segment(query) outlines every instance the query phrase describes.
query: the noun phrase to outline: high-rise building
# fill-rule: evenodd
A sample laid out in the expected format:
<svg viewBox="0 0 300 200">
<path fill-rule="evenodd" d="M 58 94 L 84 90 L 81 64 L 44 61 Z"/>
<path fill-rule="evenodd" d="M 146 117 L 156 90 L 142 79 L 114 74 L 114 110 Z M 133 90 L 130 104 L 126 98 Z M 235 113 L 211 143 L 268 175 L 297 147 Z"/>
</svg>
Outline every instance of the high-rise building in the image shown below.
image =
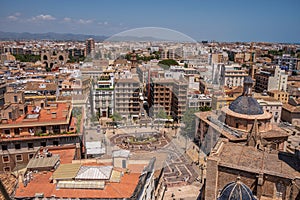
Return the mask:
<svg viewBox="0 0 300 200">
<path fill-rule="evenodd" d="M 140 83 L 137 78 L 129 77 L 123 77 L 119 79 L 116 79 L 115 86 L 115 107 L 114 111 L 119 114 L 124 118 L 126 118 L 129 120 L 133 119 L 137 119 L 139 117 L 140 109 L 140 102 L 139 95 L 140 87 Z"/>
<path fill-rule="evenodd" d="M 88 55 L 92 55 L 94 53 L 95 47 L 95 42 L 93 38 L 90 38 L 86 40 L 86 57 Z"/>
</svg>

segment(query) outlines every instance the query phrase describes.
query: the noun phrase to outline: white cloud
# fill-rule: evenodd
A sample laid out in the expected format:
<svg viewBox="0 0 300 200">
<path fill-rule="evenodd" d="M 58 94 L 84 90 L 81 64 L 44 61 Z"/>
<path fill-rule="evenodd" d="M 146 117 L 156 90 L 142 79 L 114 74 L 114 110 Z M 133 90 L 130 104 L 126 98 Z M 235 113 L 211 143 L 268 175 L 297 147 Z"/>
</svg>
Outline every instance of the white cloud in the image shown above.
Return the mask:
<svg viewBox="0 0 300 200">
<path fill-rule="evenodd" d="M 83 24 L 89 24 L 93 22 L 94 21 L 89 19 L 89 20 L 80 19 L 79 18 L 78 23 Z"/>
<path fill-rule="evenodd" d="M 18 20 L 18 17 L 13 15 L 9 16 L 8 15 L 7 19 L 14 21 Z"/>
<path fill-rule="evenodd" d="M 15 21 L 19 19 L 19 16 L 22 14 L 18 12 L 17 12 L 15 13 L 14 14 L 7 17 L 7 19 L 12 20 L 10 21 Z"/>
<path fill-rule="evenodd" d="M 62 20 L 65 22 L 71 22 L 73 20 L 71 18 L 67 17 L 66 17 Z"/>
<path fill-rule="evenodd" d="M 44 15 L 42 14 L 31 18 L 32 21 L 46 21 L 55 20 L 56 18 L 50 15 Z"/>
<path fill-rule="evenodd" d="M 105 20 L 104 25 L 107 25 L 109 23 L 106 21 Z"/>
</svg>

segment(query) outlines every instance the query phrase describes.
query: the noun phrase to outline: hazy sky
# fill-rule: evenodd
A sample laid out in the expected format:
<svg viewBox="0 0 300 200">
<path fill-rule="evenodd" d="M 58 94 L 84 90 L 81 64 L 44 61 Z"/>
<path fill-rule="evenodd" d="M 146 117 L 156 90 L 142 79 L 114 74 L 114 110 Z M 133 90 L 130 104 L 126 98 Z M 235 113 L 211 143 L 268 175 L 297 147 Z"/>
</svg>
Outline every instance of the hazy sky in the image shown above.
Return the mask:
<svg viewBox="0 0 300 200">
<path fill-rule="evenodd" d="M 20 1 L 12 0 L 6 1 L 0 0 L 0 30 L 10 32 L 22 32 L 43 33 L 47 32 L 92 34 L 109 36 L 129 29 L 145 27 L 159 27 L 171 29 L 181 32 L 197 40 L 238 41 L 259 41 L 282 42 L 300 42 L 300 0 L 185 0 L 100 0 L 18 0 Z"/>
</svg>

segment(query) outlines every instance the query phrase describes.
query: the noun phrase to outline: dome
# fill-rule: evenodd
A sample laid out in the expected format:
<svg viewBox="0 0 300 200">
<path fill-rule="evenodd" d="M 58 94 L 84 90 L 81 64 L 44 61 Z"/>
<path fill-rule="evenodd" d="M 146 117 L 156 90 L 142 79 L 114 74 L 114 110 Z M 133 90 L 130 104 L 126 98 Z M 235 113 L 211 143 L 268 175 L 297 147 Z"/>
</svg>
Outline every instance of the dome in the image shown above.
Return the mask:
<svg viewBox="0 0 300 200">
<path fill-rule="evenodd" d="M 262 108 L 259 104 L 256 99 L 250 96 L 242 96 L 244 95 L 240 96 L 236 99 L 229 105 L 229 109 L 235 112 L 240 114 L 253 115 L 260 115 L 264 113 L 264 112 Z"/>
<path fill-rule="evenodd" d="M 252 193 L 252 191 L 244 184 L 241 181 L 237 180 L 236 182 L 232 182 L 226 185 L 222 190 L 218 199 L 219 200 L 256 200 L 256 199 Z"/>
</svg>

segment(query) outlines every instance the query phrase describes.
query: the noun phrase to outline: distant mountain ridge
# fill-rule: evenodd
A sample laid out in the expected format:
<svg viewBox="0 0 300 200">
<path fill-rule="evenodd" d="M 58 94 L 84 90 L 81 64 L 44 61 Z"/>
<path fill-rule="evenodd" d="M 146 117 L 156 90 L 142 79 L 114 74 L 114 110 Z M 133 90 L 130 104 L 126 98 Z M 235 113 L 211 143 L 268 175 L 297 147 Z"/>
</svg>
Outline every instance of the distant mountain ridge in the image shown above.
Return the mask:
<svg viewBox="0 0 300 200">
<path fill-rule="evenodd" d="M 93 38 L 96 41 L 102 41 L 106 40 L 111 41 L 133 41 L 137 42 L 142 41 L 173 41 L 149 36 L 127 36 L 115 35 L 111 37 L 105 36 L 92 35 L 84 34 L 61 33 L 47 32 L 49 33 L 34 33 L 24 32 L 20 33 L 14 32 L 8 32 L 0 31 L 0 41 L 24 40 L 41 40 L 62 41 L 84 41 L 89 38 Z"/>
<path fill-rule="evenodd" d="M 14 32 L 8 32 L 0 31 L 0 40 L 4 41 L 7 40 L 46 40 L 65 41 L 69 40 L 74 41 L 84 41 L 89 38 L 93 38 L 96 41 L 102 41 L 108 38 L 107 36 L 88 35 L 84 34 L 61 33 L 47 32 L 49 33 L 32 33 L 24 32 L 20 33 Z"/>
</svg>

